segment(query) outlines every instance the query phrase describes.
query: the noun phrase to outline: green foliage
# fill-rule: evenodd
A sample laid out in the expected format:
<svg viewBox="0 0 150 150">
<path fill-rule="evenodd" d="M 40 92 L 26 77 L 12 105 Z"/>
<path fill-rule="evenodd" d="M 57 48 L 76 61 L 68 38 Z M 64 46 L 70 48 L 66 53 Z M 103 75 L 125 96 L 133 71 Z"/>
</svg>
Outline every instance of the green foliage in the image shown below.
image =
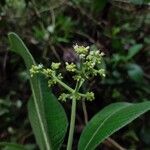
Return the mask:
<svg viewBox="0 0 150 150">
<path fill-rule="evenodd" d="M 49 150 L 51 146 L 50 145 L 49 137 L 48 137 L 46 125 L 46 121 L 44 117 L 41 116 L 44 116 L 44 107 L 42 101 L 41 89 L 39 81 L 35 76 L 34 78 L 30 79 L 32 92 L 33 92 L 33 96 L 34 102 L 36 109 L 37 117 L 39 121 L 40 125 L 40 127 L 42 135 L 43 143 L 44 147 L 39 147 L 42 149 L 47 148 Z M 32 65 L 36 63 L 35 62 L 33 58 L 24 44 L 21 40 L 16 34 L 12 33 L 10 33 L 9 36 L 9 38 L 11 46 L 11 50 L 17 53 L 22 57 L 25 62 L 27 69 L 28 71 Z"/>
<path fill-rule="evenodd" d="M 35 74 L 43 73 L 46 77 L 50 78 L 50 82 L 58 83 L 68 90 L 73 95 L 69 95 L 68 99 L 69 98 L 73 100 L 72 106 L 71 121 L 67 149 L 70 150 L 72 146 L 75 120 L 76 101 L 80 95 L 85 95 L 78 92 L 81 86 L 86 78 L 88 79 L 90 74 L 97 75 L 89 69 L 94 69 L 97 63 L 99 64 L 101 59 L 102 54 L 97 51 L 88 51 L 90 47 L 85 47 L 76 45 L 74 48 L 76 53 L 79 55 L 80 62 L 79 66 L 83 65 L 81 68 L 73 64 L 66 64 L 66 70 L 75 72 L 81 77 L 77 81 L 76 86 L 74 90 L 61 81 L 62 76 L 61 78 L 56 76 L 56 70 L 58 70 L 60 66 L 60 63 L 52 63 L 51 68 L 49 69 L 43 69 L 43 65 L 36 66 L 35 62 L 28 50 L 20 38 L 14 33 L 10 33 L 9 38 L 11 46 L 11 49 L 22 56 L 25 62 L 27 69 L 31 71 L 31 76 L 30 80 L 32 91 L 32 97 L 29 102 L 28 106 L 29 118 L 38 144 L 41 150 L 47 149 L 48 150 L 55 149 L 59 149 L 61 145 L 65 135 L 67 127 L 67 119 L 65 113 L 63 109 L 54 96 L 48 89 L 44 80 L 34 75 Z M 81 135 L 78 148 L 79 150 L 88 149 L 90 150 L 94 148 L 105 139 L 144 113 L 150 110 L 150 102 L 145 102 L 137 104 L 133 104 L 122 102 L 116 103 L 110 105 L 95 115 L 87 125 Z M 135 51 L 129 53 L 130 58 L 134 56 L 140 48 L 136 48 L 130 49 Z M 134 77 L 134 79 L 138 80 L 132 72 L 128 73 Z M 89 92 L 84 96 L 91 97 L 91 93 Z M 80 74 L 80 70 L 81 72 L 85 71 L 84 74 Z M 62 94 L 62 99 L 66 96 Z M 100 75 L 104 75 L 101 72 Z M 92 62 L 89 64 L 87 63 Z"/>
<path fill-rule="evenodd" d="M 32 134 L 28 119 L 26 106 L 29 98 L 32 106 L 35 110 L 34 100 L 30 98 L 31 93 L 28 82 L 30 77 L 29 72 L 25 70 L 24 64 L 18 56 L 8 51 L 9 47 L 7 39 L 7 34 L 11 31 L 18 33 L 28 44 L 28 46 L 37 62 L 42 64 L 35 66 L 47 69 L 51 69 L 55 70 L 60 80 L 66 83 L 67 87 L 73 87 L 71 90 L 75 88 L 75 81 L 70 77 L 75 75 L 76 65 L 80 65 L 79 60 L 72 47 L 72 43 L 77 43 L 85 46 L 90 45 L 90 51 L 100 49 L 106 54 L 101 61 L 101 63 L 96 65 L 94 69 L 106 69 L 106 78 L 92 77 L 83 84 L 79 92 L 88 94 L 85 96 L 93 99 L 93 95 L 95 95 L 95 102 L 84 101 L 87 108 L 87 118 L 90 117 L 102 107 L 115 102 L 121 102 L 125 101 L 132 102 L 140 102 L 147 101 L 150 96 L 150 91 L 149 58 L 150 54 L 149 47 L 150 43 L 149 30 L 150 23 L 149 0 L 89 0 L 73 0 L 69 1 L 53 0 L 50 1 L 42 0 L 37 1 L 33 0 L 0 0 L 0 33 L 1 37 L 0 44 L 0 82 L 1 86 L 0 91 L 0 141 L 8 141 L 11 143 L 21 143 L 25 145 L 26 149 L 37 149 L 37 145 L 43 145 L 43 135 L 40 129 L 40 123 L 37 117 L 30 119 L 33 125 L 35 120 L 39 126 L 36 125 L 36 131 L 32 131 L 36 134 L 36 142 L 34 140 L 34 135 Z M 127 149 L 149 149 L 150 146 L 149 133 L 150 124 L 149 113 L 140 120 L 117 133 L 113 138 Z M 53 90 L 58 98 L 65 101 L 71 97 L 70 93 L 61 86 L 54 85 Z M 77 131 L 79 135 L 81 130 L 78 127 L 82 126 L 87 121 L 86 116 L 83 118 L 81 102 L 79 102 L 76 132 Z M 42 79 L 41 75 L 35 75 L 39 82 L 40 86 L 45 87 L 48 91 L 46 81 Z M 68 101 L 64 104 L 67 114 L 70 109 L 69 104 L 73 101 Z M 78 137 L 75 133 L 73 146 L 76 150 L 76 141 L 78 141 Z M 108 145 L 104 142 L 99 148 L 110 149 Z M 55 65 L 49 66 L 51 62 L 60 62 L 62 66 Z M 43 112 L 49 112 L 49 108 L 44 108 L 46 104 L 43 104 Z M 47 84 L 50 86 L 57 82 L 51 80 Z M 30 110 L 31 115 L 37 116 L 36 111 Z M 66 137 L 61 149 L 65 149 L 66 143 Z M 53 96 L 50 89 L 48 96 Z M 49 126 L 46 125 L 47 131 L 49 133 Z M 50 101 L 56 100 L 54 96 Z M 63 140 L 58 141 L 59 146 Z M 49 115 L 53 120 L 53 115 Z M 81 98 L 78 94 L 76 97 Z M 83 104 L 84 112 L 86 111 Z M 79 79 L 78 75 L 75 79 Z M 48 123 L 46 118 L 46 124 L 52 123 Z M 87 91 L 93 91 L 94 93 L 89 92 Z M 45 119 L 47 113 L 45 113 Z M 54 129 L 52 125 L 50 127 Z"/>
<path fill-rule="evenodd" d="M 141 83 L 143 80 L 143 73 L 144 75 L 143 71 L 140 66 L 139 66 L 135 64 L 128 64 L 127 68 L 128 70 L 128 74 L 129 76 L 133 81 Z"/>
<path fill-rule="evenodd" d="M 68 43 L 71 38 L 72 38 L 72 34 L 70 34 L 74 31 L 75 25 L 75 21 L 72 20 L 71 17 L 68 17 L 62 14 L 60 16 L 59 14 L 57 18 L 56 19 L 56 23 L 54 27 L 54 32 L 53 30 L 52 35 L 54 39 L 54 41 L 52 42 L 57 43 L 61 42 L 64 43 Z"/>
<path fill-rule="evenodd" d="M 43 40 L 47 41 L 49 37 L 49 34 L 47 30 L 45 29 L 43 24 L 40 24 L 38 27 L 37 25 L 33 27 L 34 33 L 34 35 L 36 39 L 37 40 L 41 42 Z"/>
<path fill-rule="evenodd" d="M 9 10 L 11 8 L 13 11 L 13 15 L 16 17 L 20 17 L 23 13 L 25 10 L 26 4 L 24 0 L 18 0 L 20 1 L 16 0 L 6 0 L 6 9 Z"/>
<path fill-rule="evenodd" d="M 39 79 L 36 77 L 32 77 L 34 78 L 30 78 L 31 85 L 33 98 L 33 102 L 29 102 L 29 116 L 33 130 L 40 148 L 41 150 L 46 148 L 47 150 L 57 146 L 58 149 L 60 142 L 61 144 L 66 131 L 67 121 L 64 111 L 60 104 L 57 101 L 51 94 L 51 92 L 48 92 L 48 89 L 45 89 L 46 87 L 41 86 Z M 10 43 L 11 45 L 11 49 L 20 55 L 21 55 L 25 62 L 28 71 L 35 62 L 25 45 L 17 35 L 13 33 L 10 33 L 9 36 Z M 56 115 L 59 119 L 55 121 L 54 122 L 51 118 Z M 62 125 L 61 126 L 59 125 L 58 127 L 58 123 Z M 53 129 L 55 128 L 55 132 L 53 132 L 54 130 Z M 44 89 L 44 91 L 41 90 Z"/>
<path fill-rule="evenodd" d="M 95 149 L 98 144 L 118 130 L 128 124 L 135 119 L 144 113 L 150 110 L 150 102 L 145 102 L 137 104 L 133 104 L 121 102 L 122 103 L 115 103 L 110 105 L 106 107 L 95 115 L 89 122 L 83 131 L 80 138 L 78 149 L 81 150 L 88 150 Z"/>
<path fill-rule="evenodd" d="M 59 148 L 63 141 L 67 128 L 67 119 L 63 109 L 59 103 L 56 98 L 50 91 L 47 86 L 46 81 L 42 80 L 41 81 L 41 87 L 43 96 L 43 100 L 45 115 L 46 121 L 47 123 L 48 135 L 51 141 L 52 145 L 52 149 L 59 149 Z M 44 147 L 43 142 L 44 144 L 43 139 L 41 135 L 42 134 L 41 131 L 39 124 L 40 124 L 37 118 L 37 114 L 35 113 L 36 111 L 33 99 L 32 97 L 28 104 L 28 106 L 29 118 L 38 144 L 43 146 L 39 146 L 41 147 Z"/>
<path fill-rule="evenodd" d="M 135 44 L 137 45 L 133 45 L 133 46 L 129 48 L 127 58 L 128 60 L 135 56 L 142 48 L 144 46 L 141 44 Z"/>
<path fill-rule="evenodd" d="M 99 1 L 100 0 L 95 0 L 93 1 L 92 2 L 92 8 L 94 12 L 98 12 L 102 11 L 107 3 L 107 0 L 103 0 Z"/>
<path fill-rule="evenodd" d="M 22 145 L 16 144 L 15 143 L 0 142 L 0 148 L 2 148 L 3 147 L 3 150 L 28 150 L 22 146 Z M 5 148 L 4 148 L 5 147 Z"/>
</svg>

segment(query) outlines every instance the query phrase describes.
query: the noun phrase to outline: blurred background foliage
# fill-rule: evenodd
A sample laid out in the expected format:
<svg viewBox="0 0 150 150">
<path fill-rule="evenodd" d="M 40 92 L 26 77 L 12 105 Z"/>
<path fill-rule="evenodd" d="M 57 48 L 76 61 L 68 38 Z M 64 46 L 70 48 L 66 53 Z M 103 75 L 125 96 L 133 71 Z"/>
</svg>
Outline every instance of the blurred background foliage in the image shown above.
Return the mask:
<svg viewBox="0 0 150 150">
<path fill-rule="evenodd" d="M 9 51 L 9 47 L 7 35 L 10 31 L 16 32 L 24 40 L 37 62 L 49 66 L 52 61 L 58 62 L 75 61 L 76 57 L 72 49 L 72 45 L 76 43 L 80 45 L 89 45 L 93 48 L 97 48 L 105 53 L 104 63 L 103 64 L 106 69 L 107 75 L 105 79 L 94 78 L 82 88 L 84 89 L 90 89 L 95 92 L 96 100 L 92 103 L 86 103 L 89 118 L 103 107 L 111 103 L 119 101 L 136 102 L 150 100 L 150 28 L 150 4 L 149 0 L 48 0 L 1 0 L 0 3 L 0 86 L 0 141 L 7 141 L 20 143 L 26 145 L 31 149 L 36 147 L 35 142 L 28 119 L 26 105 L 31 93 L 25 68 L 23 61 L 17 56 Z M 128 149 L 137 150 L 149 150 L 150 144 L 150 117 L 148 114 L 135 121 L 125 128 L 113 135 L 113 139 Z M 79 103 L 77 116 L 75 143 L 77 141 L 84 123 L 82 108 Z M 66 74 L 63 66 L 61 71 L 65 74 L 65 79 L 68 84 L 73 84 L 69 74 Z M 61 88 L 55 87 L 53 90 L 56 95 L 61 92 Z M 106 149 L 111 149 L 106 144 L 102 144 L 99 148 Z M 66 111 L 70 110 L 69 103 L 64 104 Z"/>
</svg>

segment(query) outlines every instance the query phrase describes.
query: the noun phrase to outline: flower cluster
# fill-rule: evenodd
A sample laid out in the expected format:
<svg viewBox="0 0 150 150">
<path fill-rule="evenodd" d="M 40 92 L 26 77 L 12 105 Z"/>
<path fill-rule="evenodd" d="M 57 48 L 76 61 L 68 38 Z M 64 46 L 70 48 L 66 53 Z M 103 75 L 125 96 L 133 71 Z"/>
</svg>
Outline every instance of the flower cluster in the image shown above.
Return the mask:
<svg viewBox="0 0 150 150">
<path fill-rule="evenodd" d="M 36 74 L 40 73 L 43 67 L 43 65 L 41 64 L 37 65 L 32 65 L 32 68 L 30 70 L 31 77 L 33 77 L 34 74 Z"/>
<path fill-rule="evenodd" d="M 57 83 L 64 87 L 68 92 L 66 93 L 62 93 L 59 97 L 58 99 L 64 101 L 65 101 L 68 99 L 72 99 L 79 100 L 83 98 L 89 101 L 92 101 L 94 98 L 94 93 L 92 92 L 88 92 L 84 93 L 84 94 L 79 92 L 80 88 L 84 82 L 86 80 L 92 77 L 99 75 L 103 77 L 105 77 L 105 70 L 101 68 L 101 69 L 98 68 L 99 64 L 100 66 L 102 62 L 102 58 L 104 54 L 99 52 L 99 50 L 90 50 L 90 48 L 88 45 L 87 47 L 75 45 L 74 48 L 74 49 L 77 54 L 79 58 L 79 61 L 76 63 L 70 63 L 66 62 L 65 64 L 66 68 L 67 71 L 73 73 L 73 78 L 76 82 L 77 83 L 75 89 L 73 89 L 66 84 L 62 81 L 63 78 L 61 73 L 58 73 L 58 69 L 59 69 L 61 64 L 52 62 L 51 67 L 49 68 L 44 68 L 42 64 L 37 65 L 33 65 L 31 69 L 30 70 L 31 77 L 33 77 L 34 74 L 38 74 L 40 73 L 44 75 L 48 78 L 48 86 L 50 87 Z"/>
<path fill-rule="evenodd" d="M 57 83 L 57 80 L 61 80 L 63 78 L 61 74 L 62 73 L 57 73 L 57 71 L 59 68 L 61 64 L 60 63 L 56 63 L 52 62 L 51 67 L 52 68 L 46 68 L 46 70 L 42 64 L 37 65 L 33 65 L 31 69 L 30 70 L 31 77 L 33 77 L 34 74 L 40 74 L 40 73 L 44 75 L 48 78 L 48 86 L 50 87 Z"/>
<path fill-rule="evenodd" d="M 98 68 L 98 64 L 99 66 L 102 62 L 102 58 L 104 55 L 104 53 L 100 53 L 99 50 L 90 50 L 89 46 L 86 47 L 82 46 L 75 45 L 74 48 L 75 52 L 78 54 L 79 58 L 79 65 L 77 64 L 73 64 L 75 63 L 68 64 L 68 61 L 66 64 L 66 69 L 71 72 L 75 72 L 75 76 L 74 74 L 73 78 L 78 81 L 79 80 L 82 78 L 83 79 L 89 79 L 87 78 L 92 77 L 98 75 L 99 75 L 103 77 L 105 77 L 105 70 L 101 68 L 101 69 Z"/>
<path fill-rule="evenodd" d="M 74 47 L 75 52 L 79 55 L 80 58 L 84 58 L 87 54 L 89 49 L 89 46 L 86 47 L 82 46 L 78 46 L 77 43 Z"/>
<path fill-rule="evenodd" d="M 79 93 L 73 94 L 75 93 L 68 94 L 70 93 L 63 93 L 60 95 L 58 99 L 62 101 L 67 101 L 65 100 L 70 99 L 81 100 L 82 98 L 87 100 L 90 101 L 94 100 L 94 93 L 92 92 L 87 92 L 84 94 L 77 92 Z"/>
<path fill-rule="evenodd" d="M 65 64 L 66 64 L 66 70 L 70 72 L 75 72 L 76 70 L 77 69 L 75 64 L 74 63 L 70 63 L 70 65 L 67 61 Z"/>
</svg>

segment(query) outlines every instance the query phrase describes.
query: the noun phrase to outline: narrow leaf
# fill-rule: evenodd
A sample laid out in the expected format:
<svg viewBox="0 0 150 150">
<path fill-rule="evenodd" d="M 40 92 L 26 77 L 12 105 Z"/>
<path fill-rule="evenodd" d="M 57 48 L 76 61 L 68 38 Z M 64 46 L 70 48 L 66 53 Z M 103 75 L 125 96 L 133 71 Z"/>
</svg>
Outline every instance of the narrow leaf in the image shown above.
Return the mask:
<svg viewBox="0 0 150 150">
<path fill-rule="evenodd" d="M 52 94 L 48 88 L 47 83 L 43 78 L 41 81 L 41 86 L 44 102 L 43 100 L 44 105 L 45 115 L 47 123 L 48 133 L 49 136 L 51 140 L 52 146 L 53 149 L 55 150 L 59 149 L 61 144 L 63 141 L 65 134 L 67 130 L 68 123 L 67 118 L 65 114 L 65 112 L 63 108 L 57 100 L 55 96 Z M 41 132 L 37 132 L 39 131 L 39 125 L 38 127 L 39 122 L 36 116 L 35 111 L 35 106 L 33 100 L 33 98 L 31 98 L 28 104 L 29 119 L 31 120 L 31 123 L 33 127 L 34 133 L 37 133 L 37 137 L 41 138 Z M 40 140 L 39 138 L 39 142 L 41 143 L 42 146 L 42 139 Z"/>
<path fill-rule="evenodd" d="M 33 78 L 30 78 L 30 82 L 32 91 L 32 99 L 29 103 L 28 108 L 29 113 L 29 117 L 33 131 L 35 135 L 37 143 L 39 146 L 41 150 L 50 150 L 55 148 L 55 147 L 59 148 L 66 131 L 67 123 L 66 115 L 63 108 L 62 107 L 59 103 L 54 96 L 52 98 L 52 93 L 46 89 L 48 91 L 44 92 L 45 88 L 40 84 L 44 81 L 40 81 L 38 77 L 34 76 Z M 32 56 L 27 48 L 21 39 L 14 33 L 10 33 L 9 35 L 9 39 L 11 46 L 11 50 L 19 54 L 23 59 L 27 68 L 28 74 L 31 67 L 31 66 L 36 64 Z M 57 120 L 59 118 L 60 118 L 61 115 L 61 119 L 59 119 L 59 123 L 62 126 L 56 125 L 58 122 L 58 120 L 53 122 L 55 116 Z M 51 128 L 52 126 L 56 126 L 55 130 L 52 130 L 55 128 Z M 52 106 L 56 106 L 53 109 Z M 50 105 L 49 107 L 46 105 Z M 53 119 L 49 119 L 49 118 L 53 118 Z M 62 131 L 60 134 L 60 130 Z M 54 136 L 56 137 L 58 138 L 54 138 Z M 54 141 L 54 139 L 56 140 L 58 141 Z"/>
<path fill-rule="evenodd" d="M 118 102 L 120 103 L 115 103 L 110 105 L 106 107 L 95 115 L 87 125 L 83 131 L 80 138 L 78 148 L 80 150 L 91 150 L 95 149 L 98 144 L 99 144 L 104 140 L 115 132 L 117 131 L 144 113 L 150 110 L 150 102 L 145 102 L 134 104 L 122 102 Z"/>
<path fill-rule="evenodd" d="M 39 145 L 40 148 L 41 150 L 48 149 L 46 150 L 50 150 L 52 149 L 49 138 L 47 132 L 46 125 L 46 121 L 44 117 L 44 107 L 42 103 L 42 98 L 41 89 L 39 81 L 36 77 L 32 77 L 34 78 L 30 78 L 30 82 L 33 96 L 34 104 L 36 108 L 35 110 L 36 110 L 37 117 L 39 121 L 39 129 L 40 129 L 42 134 L 41 134 L 43 141 L 43 145 Z M 15 52 L 20 55 L 23 59 L 27 68 L 28 74 L 29 72 L 29 70 L 34 63 L 35 66 L 35 62 L 32 56 L 27 48 L 23 42 L 19 37 L 19 36 L 14 33 L 9 33 L 9 35 L 8 35 L 11 47 L 11 50 Z M 36 137 L 36 140 L 38 140 L 38 137 Z M 41 142 L 37 141 L 38 143 L 39 144 Z M 44 144 L 44 148 L 43 146 Z"/>
<path fill-rule="evenodd" d="M 137 44 L 133 46 L 129 49 L 127 59 L 131 59 L 133 57 L 142 49 L 143 45 L 141 44 Z"/>
</svg>

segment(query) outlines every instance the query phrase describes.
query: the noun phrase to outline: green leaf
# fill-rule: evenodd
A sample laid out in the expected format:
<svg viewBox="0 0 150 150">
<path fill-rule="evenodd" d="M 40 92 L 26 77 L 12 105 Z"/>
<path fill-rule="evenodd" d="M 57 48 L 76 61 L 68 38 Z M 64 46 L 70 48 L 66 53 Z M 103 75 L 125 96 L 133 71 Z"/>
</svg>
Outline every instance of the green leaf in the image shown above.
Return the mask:
<svg viewBox="0 0 150 150">
<path fill-rule="evenodd" d="M 61 144 L 64 139 L 64 137 L 66 133 L 68 125 L 68 122 L 66 114 L 63 108 L 56 98 L 52 93 L 50 95 L 50 90 L 48 88 L 47 82 L 42 81 L 41 83 L 42 91 L 44 102 L 44 108 L 46 116 L 46 118 L 48 126 L 48 133 L 51 140 L 53 144 L 53 149 L 55 150 L 59 149 L 59 148 Z"/>
<path fill-rule="evenodd" d="M 142 69 L 139 65 L 135 64 L 128 64 L 127 67 L 128 71 L 127 71 L 129 76 L 133 81 L 138 82 L 139 82 L 139 83 L 143 81 L 143 75 L 144 73 Z"/>
<path fill-rule="evenodd" d="M 137 44 L 133 46 L 129 49 L 127 58 L 128 60 L 135 56 L 142 48 L 144 46 L 141 44 Z"/>
<path fill-rule="evenodd" d="M 94 0 L 92 3 L 92 7 L 93 11 L 97 13 L 98 12 L 102 11 L 106 5 L 107 4 L 107 0 Z"/>
<path fill-rule="evenodd" d="M 47 122 L 48 134 L 51 140 L 52 146 L 53 149 L 55 150 L 59 149 L 60 146 L 63 141 L 65 134 L 67 130 L 68 123 L 67 118 L 65 114 L 65 112 L 63 108 L 57 100 L 56 98 L 51 92 L 48 88 L 47 83 L 43 78 L 41 81 L 41 88 L 42 90 L 44 107 L 46 120 Z M 39 137 L 39 139 L 38 141 L 42 144 L 43 141 L 42 140 L 40 137 L 41 137 L 41 132 L 38 132 L 40 127 L 39 126 L 39 121 L 36 116 L 35 110 L 35 106 L 34 103 L 33 98 L 31 98 L 28 104 L 28 106 L 29 118 L 33 128 L 34 133 L 38 134 L 37 135 L 36 137 Z"/>
<path fill-rule="evenodd" d="M 43 140 L 42 146 L 39 141 L 38 138 L 40 138 L 36 136 L 36 139 L 38 143 L 41 150 L 47 149 L 50 150 L 52 149 L 49 138 L 47 132 L 48 132 L 46 126 L 46 121 L 44 115 L 44 107 L 42 101 L 42 96 L 40 84 L 38 79 L 36 78 L 38 77 L 32 77 L 34 78 L 30 78 L 30 81 L 32 92 L 33 97 L 35 106 L 36 108 L 36 114 L 39 121 L 39 130 L 41 130 L 41 137 Z M 31 66 L 36 64 L 32 56 L 23 42 L 19 37 L 19 36 L 14 33 L 9 33 L 9 39 L 11 47 L 11 50 L 15 52 L 20 55 L 23 59 L 27 68 L 28 74 L 31 67 Z M 35 133 L 34 133 L 35 135 L 37 134 Z"/>
<path fill-rule="evenodd" d="M 150 110 L 150 102 L 148 101 L 146 102 L 145 102 L 134 104 L 123 102 L 115 103 L 110 105 L 106 107 L 95 115 L 89 122 L 85 128 L 82 133 L 79 141 L 78 148 L 80 150 L 91 150 L 95 149 L 98 144 L 99 144 L 112 134 L 131 122 L 132 121 L 144 113 Z"/>
<path fill-rule="evenodd" d="M 37 143 L 39 146 L 41 150 L 50 150 L 54 148 L 55 147 L 59 148 L 66 131 L 67 127 L 67 121 L 65 112 L 62 107 L 56 99 L 48 89 L 42 85 L 41 85 L 43 81 L 40 81 L 38 77 L 36 76 L 32 77 L 30 77 L 30 81 L 32 92 L 32 99 L 28 106 L 29 116 L 31 123 L 32 128 L 36 138 Z M 36 64 L 32 56 L 27 48 L 21 39 L 14 33 L 9 33 L 9 39 L 11 46 L 11 50 L 15 52 L 20 55 L 23 59 L 27 68 L 28 74 L 31 67 L 31 66 Z M 59 118 L 56 122 L 54 117 Z M 54 108 L 50 107 L 54 106 Z M 54 127 L 55 125 L 55 129 L 54 131 Z M 60 134 L 60 130 L 62 131 Z M 59 124 L 55 124 L 58 123 L 59 121 Z M 56 140 L 57 138 L 57 141 L 53 141 Z"/>
<path fill-rule="evenodd" d="M 0 143 L 0 150 L 2 147 L 6 150 L 28 150 L 24 148 L 24 146 L 17 144 L 13 143 L 1 142 Z"/>
</svg>

